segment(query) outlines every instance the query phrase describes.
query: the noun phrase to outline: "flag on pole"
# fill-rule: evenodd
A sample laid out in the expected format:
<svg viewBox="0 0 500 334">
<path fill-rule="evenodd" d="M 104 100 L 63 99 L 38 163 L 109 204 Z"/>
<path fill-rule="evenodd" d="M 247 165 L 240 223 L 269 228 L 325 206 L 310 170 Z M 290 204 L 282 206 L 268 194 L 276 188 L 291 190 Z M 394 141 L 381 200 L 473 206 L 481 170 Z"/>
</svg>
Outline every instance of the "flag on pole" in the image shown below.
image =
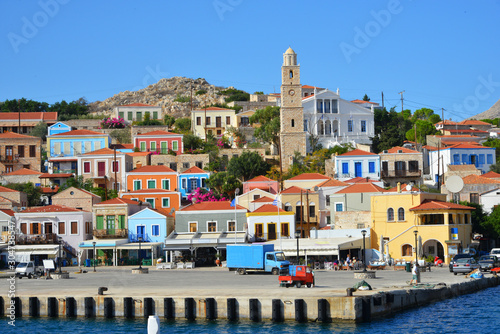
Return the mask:
<svg viewBox="0 0 500 334">
<path fill-rule="evenodd" d="M 278 206 L 278 195 L 276 195 L 275 199 L 274 199 L 272 204 L 275 206 Z"/>
<path fill-rule="evenodd" d="M 231 207 L 235 207 L 236 203 L 235 202 L 235 198 L 231 201 L 230 205 Z"/>
</svg>

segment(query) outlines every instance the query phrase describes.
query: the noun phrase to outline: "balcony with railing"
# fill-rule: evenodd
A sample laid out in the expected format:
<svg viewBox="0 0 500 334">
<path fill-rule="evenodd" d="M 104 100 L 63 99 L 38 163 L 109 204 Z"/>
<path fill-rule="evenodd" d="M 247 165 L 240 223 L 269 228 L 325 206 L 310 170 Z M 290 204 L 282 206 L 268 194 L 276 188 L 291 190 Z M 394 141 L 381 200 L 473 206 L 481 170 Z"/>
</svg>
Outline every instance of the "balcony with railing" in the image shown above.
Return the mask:
<svg viewBox="0 0 500 334">
<path fill-rule="evenodd" d="M 103 239 L 110 238 L 128 238 L 128 230 L 126 229 L 94 229 L 93 231 L 93 235 L 94 237 Z"/>
<path fill-rule="evenodd" d="M 0 162 L 10 163 L 14 163 L 19 161 L 19 154 L 14 154 L 16 155 L 0 155 Z"/>
<path fill-rule="evenodd" d="M 57 234 L 53 233 L 47 233 L 43 234 L 20 234 L 16 236 L 16 244 L 18 245 L 41 244 L 58 244 L 59 240 Z"/>
<path fill-rule="evenodd" d="M 139 237 L 142 237 L 141 242 L 152 242 L 152 240 L 150 236 L 146 233 L 139 234 L 131 232 L 128 233 L 130 243 L 131 242 L 139 242 Z"/>
</svg>

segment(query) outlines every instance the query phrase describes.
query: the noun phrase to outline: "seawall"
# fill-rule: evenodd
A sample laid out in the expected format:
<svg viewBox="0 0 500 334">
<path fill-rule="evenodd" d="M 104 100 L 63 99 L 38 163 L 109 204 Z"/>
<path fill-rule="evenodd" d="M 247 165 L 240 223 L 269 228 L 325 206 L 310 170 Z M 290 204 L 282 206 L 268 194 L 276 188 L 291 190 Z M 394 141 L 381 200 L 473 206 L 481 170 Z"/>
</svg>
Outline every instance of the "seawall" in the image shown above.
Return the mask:
<svg viewBox="0 0 500 334">
<path fill-rule="evenodd" d="M 60 295 L 44 296 L 26 296 L 11 298 L 4 296 L 0 297 L 0 316 L 8 317 L 12 314 L 18 317 L 101 317 L 112 318 L 116 317 L 135 318 L 157 315 L 161 318 L 170 319 L 207 319 L 211 320 L 220 319 L 236 320 L 245 319 L 256 321 L 275 321 L 294 320 L 299 322 L 314 321 L 329 322 L 335 320 L 344 320 L 360 322 L 388 315 L 393 313 L 489 288 L 500 284 L 500 277 L 495 276 L 453 284 L 439 284 L 432 287 L 423 287 L 388 290 L 381 292 L 368 291 L 356 292 L 351 296 L 340 296 L 320 298 L 316 297 L 306 297 L 299 299 L 264 297 L 247 297 L 239 296 L 235 298 L 221 297 L 204 297 L 164 296 L 123 297 L 101 295 L 72 297 Z"/>
</svg>

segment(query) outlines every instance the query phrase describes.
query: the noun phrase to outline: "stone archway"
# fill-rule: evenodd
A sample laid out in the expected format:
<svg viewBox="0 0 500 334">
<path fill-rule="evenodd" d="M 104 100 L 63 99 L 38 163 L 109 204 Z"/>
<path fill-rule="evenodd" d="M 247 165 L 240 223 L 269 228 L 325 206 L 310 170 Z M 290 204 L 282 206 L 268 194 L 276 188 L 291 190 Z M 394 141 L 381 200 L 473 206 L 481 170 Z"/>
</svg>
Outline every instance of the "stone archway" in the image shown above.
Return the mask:
<svg viewBox="0 0 500 334">
<path fill-rule="evenodd" d="M 443 244 L 439 241 L 435 239 L 429 239 L 424 242 L 423 246 L 423 250 L 424 254 L 422 255 L 428 256 L 430 255 L 435 257 L 438 256 L 442 259 L 444 260 L 445 253 Z"/>
</svg>

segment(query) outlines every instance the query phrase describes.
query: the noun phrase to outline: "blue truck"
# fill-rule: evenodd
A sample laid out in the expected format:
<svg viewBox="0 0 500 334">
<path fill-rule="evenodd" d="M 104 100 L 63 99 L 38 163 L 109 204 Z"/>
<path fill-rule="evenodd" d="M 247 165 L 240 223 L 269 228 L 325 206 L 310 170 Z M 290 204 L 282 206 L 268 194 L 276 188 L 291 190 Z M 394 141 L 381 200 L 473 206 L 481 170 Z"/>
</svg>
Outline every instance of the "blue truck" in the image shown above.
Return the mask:
<svg viewBox="0 0 500 334">
<path fill-rule="evenodd" d="M 290 263 L 286 260 L 283 252 L 279 251 L 274 251 L 274 244 L 254 244 L 240 245 L 236 244 L 227 246 L 227 267 L 232 271 L 236 270 L 241 275 L 246 274 L 247 270 L 252 270 L 270 272 L 275 275 L 277 275 L 283 270 L 287 270 Z"/>
</svg>

